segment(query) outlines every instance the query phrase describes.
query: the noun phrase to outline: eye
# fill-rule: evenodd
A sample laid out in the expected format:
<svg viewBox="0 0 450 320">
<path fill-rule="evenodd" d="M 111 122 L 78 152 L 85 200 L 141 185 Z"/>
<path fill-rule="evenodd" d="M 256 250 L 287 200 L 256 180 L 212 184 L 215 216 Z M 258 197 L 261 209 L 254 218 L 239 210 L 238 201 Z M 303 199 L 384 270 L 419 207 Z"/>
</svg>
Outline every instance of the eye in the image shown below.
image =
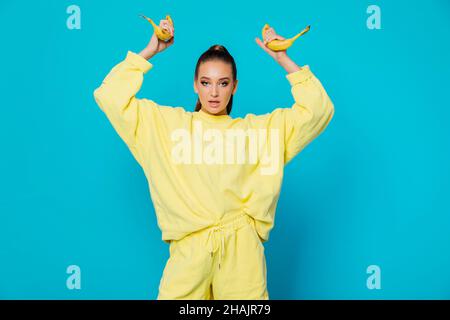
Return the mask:
<svg viewBox="0 0 450 320">
<path fill-rule="evenodd" d="M 222 82 L 221 84 L 224 88 L 225 87 L 228 85 L 228 82 L 224 81 L 226 82 Z M 200 83 L 205 86 L 209 83 L 206 81 L 201 81 Z"/>
</svg>

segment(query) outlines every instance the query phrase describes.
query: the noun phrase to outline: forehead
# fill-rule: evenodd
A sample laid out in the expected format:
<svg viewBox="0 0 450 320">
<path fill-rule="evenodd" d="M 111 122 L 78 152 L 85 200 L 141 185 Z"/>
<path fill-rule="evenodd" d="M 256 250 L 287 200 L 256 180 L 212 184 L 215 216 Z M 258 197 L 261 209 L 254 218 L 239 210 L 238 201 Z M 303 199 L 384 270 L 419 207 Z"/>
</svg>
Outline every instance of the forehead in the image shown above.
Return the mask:
<svg viewBox="0 0 450 320">
<path fill-rule="evenodd" d="M 199 67 L 199 78 L 204 77 L 211 79 L 218 79 L 225 78 L 227 77 L 231 79 L 232 77 L 232 69 L 231 65 L 222 61 L 218 60 L 212 60 L 201 63 Z"/>
</svg>

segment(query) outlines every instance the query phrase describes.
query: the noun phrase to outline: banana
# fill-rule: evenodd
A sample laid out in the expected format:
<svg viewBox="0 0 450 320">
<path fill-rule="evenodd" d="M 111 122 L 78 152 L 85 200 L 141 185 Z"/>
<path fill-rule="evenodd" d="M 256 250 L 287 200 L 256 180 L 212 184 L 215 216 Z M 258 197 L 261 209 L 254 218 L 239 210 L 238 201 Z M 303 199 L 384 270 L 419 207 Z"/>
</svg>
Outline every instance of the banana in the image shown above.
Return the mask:
<svg viewBox="0 0 450 320">
<path fill-rule="evenodd" d="M 171 39 L 172 37 L 172 35 L 166 30 L 160 27 L 153 22 L 153 20 L 141 14 L 140 16 L 142 17 L 151 23 L 153 27 L 155 33 L 159 40 L 167 41 Z M 173 27 L 174 26 L 173 21 L 170 16 L 171 15 L 166 15 L 166 21 L 167 19 L 172 26 Z"/>
<path fill-rule="evenodd" d="M 309 24 L 306 28 L 299 33 L 293 37 L 289 39 L 281 40 L 275 39 L 266 44 L 268 48 L 274 51 L 282 51 L 287 49 L 293 44 L 295 40 L 310 30 L 310 26 Z M 264 40 L 264 35 L 267 29 L 271 27 L 267 24 L 265 24 L 262 30 L 262 36 Z"/>
</svg>

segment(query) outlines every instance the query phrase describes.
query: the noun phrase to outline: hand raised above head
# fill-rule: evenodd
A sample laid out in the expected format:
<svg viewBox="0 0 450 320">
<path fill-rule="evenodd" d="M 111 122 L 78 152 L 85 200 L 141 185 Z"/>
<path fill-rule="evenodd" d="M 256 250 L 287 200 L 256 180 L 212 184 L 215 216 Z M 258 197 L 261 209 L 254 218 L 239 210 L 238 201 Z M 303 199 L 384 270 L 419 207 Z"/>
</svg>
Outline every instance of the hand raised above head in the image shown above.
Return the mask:
<svg viewBox="0 0 450 320">
<path fill-rule="evenodd" d="M 175 30 L 172 21 L 168 19 L 164 19 L 160 20 L 159 26 L 155 25 L 152 20 L 144 16 L 142 16 L 146 19 L 152 24 L 154 28 L 154 32 L 149 42 L 144 50 L 140 54 L 147 59 L 148 59 L 156 54 L 161 52 L 165 50 L 169 47 L 174 44 L 174 36 Z M 171 38 L 167 40 L 163 39 L 169 37 Z"/>
<path fill-rule="evenodd" d="M 258 37 L 254 39 L 258 45 L 273 58 L 277 61 L 282 58 L 286 57 L 287 55 L 287 50 L 278 51 L 274 51 L 270 49 L 267 45 L 270 41 L 275 40 L 285 40 L 285 38 L 280 35 L 278 35 L 272 27 L 269 27 L 263 34 L 263 41 L 261 41 Z"/>
</svg>

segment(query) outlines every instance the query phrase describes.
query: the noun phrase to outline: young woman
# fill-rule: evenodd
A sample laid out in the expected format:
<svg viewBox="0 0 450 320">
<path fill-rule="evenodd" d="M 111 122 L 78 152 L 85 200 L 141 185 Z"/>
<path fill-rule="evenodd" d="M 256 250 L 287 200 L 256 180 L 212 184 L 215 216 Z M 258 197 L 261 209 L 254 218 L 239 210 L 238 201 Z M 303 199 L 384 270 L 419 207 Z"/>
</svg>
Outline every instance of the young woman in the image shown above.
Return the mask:
<svg viewBox="0 0 450 320">
<path fill-rule="evenodd" d="M 242 118 L 231 118 L 233 98 L 237 88 L 237 69 L 233 58 L 223 46 L 214 45 L 201 55 L 195 68 L 194 91 L 199 95 L 195 111 L 187 111 L 183 108 L 160 105 L 152 100 L 135 98 L 143 82 L 143 75 L 153 67 L 149 59 L 173 45 L 174 37 L 167 43 L 159 40 L 154 33 L 145 49 L 138 54 L 128 51 L 126 58 L 114 67 L 94 93 L 95 100 L 145 172 L 163 241 L 170 244 L 170 255 L 160 280 L 158 299 L 269 299 L 266 281 L 266 263 L 263 243 L 269 239 L 269 234 L 274 225 L 275 212 L 283 176 L 283 167 L 310 142 L 324 130 L 334 114 L 333 104 L 319 81 L 307 66 L 299 67 L 288 56 L 286 51 L 275 52 L 266 47 L 267 41 L 283 38 L 270 29 L 264 36 L 264 42 L 257 38 L 256 43 L 285 69 L 295 103 L 289 108 L 278 108 L 270 113 L 262 115 L 249 114 Z M 174 34 L 174 30 L 166 20 L 161 20 L 159 25 Z"/>
</svg>

